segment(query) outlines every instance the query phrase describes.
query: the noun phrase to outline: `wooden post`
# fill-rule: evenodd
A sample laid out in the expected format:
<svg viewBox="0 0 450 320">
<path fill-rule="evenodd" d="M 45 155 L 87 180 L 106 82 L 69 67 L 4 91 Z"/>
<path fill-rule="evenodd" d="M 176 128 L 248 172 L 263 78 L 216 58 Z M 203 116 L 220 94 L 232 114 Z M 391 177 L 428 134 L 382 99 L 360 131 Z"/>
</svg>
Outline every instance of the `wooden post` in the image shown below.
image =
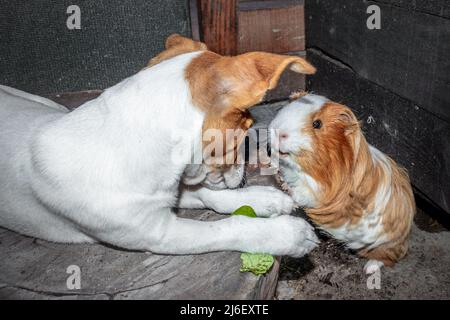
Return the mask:
<svg viewBox="0 0 450 320">
<path fill-rule="evenodd" d="M 200 16 L 200 22 L 202 34 L 200 36 L 202 40 L 207 44 L 210 50 L 223 55 L 235 55 L 237 52 L 237 31 L 236 10 L 237 0 L 198 0 L 200 4 L 199 6 Z"/>
<path fill-rule="evenodd" d="M 235 55 L 251 51 L 260 51 L 301 56 L 305 56 L 304 0 L 190 0 L 190 13 L 193 38 L 204 42 L 210 50 L 223 55 Z M 277 87 L 266 95 L 265 101 L 287 99 L 291 92 L 303 90 L 305 86 L 305 76 L 291 71 L 286 71 L 281 78 Z"/>
</svg>

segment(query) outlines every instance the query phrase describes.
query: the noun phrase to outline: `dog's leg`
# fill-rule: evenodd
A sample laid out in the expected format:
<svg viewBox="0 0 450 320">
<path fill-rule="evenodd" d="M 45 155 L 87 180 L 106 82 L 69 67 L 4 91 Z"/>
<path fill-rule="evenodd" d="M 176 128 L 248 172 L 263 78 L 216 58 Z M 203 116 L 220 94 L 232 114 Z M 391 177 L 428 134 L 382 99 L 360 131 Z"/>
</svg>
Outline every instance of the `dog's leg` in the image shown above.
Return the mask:
<svg viewBox="0 0 450 320">
<path fill-rule="evenodd" d="M 244 205 L 248 205 L 252 207 L 258 216 L 265 217 L 271 217 L 283 214 L 290 214 L 293 208 L 294 202 L 290 197 L 274 187 L 266 186 L 251 186 L 245 188 L 237 189 L 211 190 L 206 188 L 188 189 L 182 190 L 179 201 L 179 208 L 209 208 L 219 213 L 229 214 L 238 208 Z"/>
<path fill-rule="evenodd" d="M 114 194 L 114 196 L 103 198 L 97 198 L 96 206 L 87 206 L 80 210 L 68 210 L 60 212 L 69 220 L 73 222 L 79 230 L 94 239 L 120 247 L 128 249 L 148 251 L 161 254 L 196 254 L 200 253 L 227 250 L 253 252 L 262 252 L 277 255 L 290 255 L 298 257 L 308 253 L 316 244 L 317 239 L 312 228 L 305 220 L 287 215 L 268 219 L 233 216 L 219 221 L 209 222 L 178 218 L 166 204 L 171 201 L 162 197 L 150 196 L 139 194 Z"/>
<path fill-rule="evenodd" d="M 285 215 L 269 219 L 257 218 L 250 218 L 242 216 L 234 216 L 213 222 L 196 221 L 189 219 L 183 219 L 172 215 L 170 221 L 160 233 L 159 241 L 152 243 L 149 250 L 156 253 L 167 254 L 194 254 L 208 252 L 229 250 L 236 251 L 258 253 L 267 253 L 275 255 L 288 255 L 296 257 L 300 257 L 311 251 L 317 245 L 318 240 L 311 225 L 301 218 Z"/>
</svg>

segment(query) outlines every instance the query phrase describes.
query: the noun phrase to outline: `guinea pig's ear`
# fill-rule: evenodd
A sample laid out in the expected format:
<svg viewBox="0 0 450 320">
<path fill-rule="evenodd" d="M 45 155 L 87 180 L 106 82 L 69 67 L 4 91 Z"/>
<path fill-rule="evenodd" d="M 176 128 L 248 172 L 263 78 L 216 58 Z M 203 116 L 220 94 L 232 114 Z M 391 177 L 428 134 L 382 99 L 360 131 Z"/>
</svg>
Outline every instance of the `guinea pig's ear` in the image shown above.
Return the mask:
<svg viewBox="0 0 450 320">
<path fill-rule="evenodd" d="M 165 46 L 166 50 L 163 51 L 159 54 L 150 60 L 146 67 L 153 66 L 163 61 L 185 53 L 197 51 L 207 50 L 207 46 L 203 43 L 184 37 L 178 34 L 172 34 L 166 39 Z"/>
<path fill-rule="evenodd" d="M 359 123 L 356 117 L 352 111 L 348 108 L 343 106 L 339 113 L 338 118 L 344 125 L 345 135 L 349 135 L 355 132 L 359 129 Z"/>
</svg>

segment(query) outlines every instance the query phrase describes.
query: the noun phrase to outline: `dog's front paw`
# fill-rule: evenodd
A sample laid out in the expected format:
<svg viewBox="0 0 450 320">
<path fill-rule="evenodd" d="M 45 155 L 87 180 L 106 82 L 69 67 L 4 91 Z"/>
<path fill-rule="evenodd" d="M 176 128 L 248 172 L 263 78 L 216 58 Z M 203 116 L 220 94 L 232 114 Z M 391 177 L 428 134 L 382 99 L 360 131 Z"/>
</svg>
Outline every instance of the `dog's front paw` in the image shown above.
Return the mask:
<svg viewBox="0 0 450 320">
<path fill-rule="evenodd" d="M 275 218 L 282 227 L 281 234 L 277 235 L 278 240 L 281 241 L 279 245 L 283 247 L 284 254 L 297 258 L 301 257 L 307 254 L 316 247 L 320 242 L 316 235 L 312 226 L 308 222 L 301 218 L 290 216 L 282 216 Z"/>
<path fill-rule="evenodd" d="M 294 201 L 290 196 L 275 188 L 270 186 L 253 186 L 246 188 L 245 200 L 255 211 L 258 216 L 263 217 L 273 217 L 285 214 L 290 214 L 294 207 Z"/>
<path fill-rule="evenodd" d="M 303 219 L 299 218 L 291 217 L 285 217 L 288 218 L 292 218 L 292 221 L 289 221 L 294 230 L 294 235 L 295 239 L 294 242 L 294 246 L 291 253 L 288 255 L 299 258 L 307 254 L 315 248 L 317 247 L 320 242 L 318 238 L 315 233 L 313 226 Z"/>
</svg>

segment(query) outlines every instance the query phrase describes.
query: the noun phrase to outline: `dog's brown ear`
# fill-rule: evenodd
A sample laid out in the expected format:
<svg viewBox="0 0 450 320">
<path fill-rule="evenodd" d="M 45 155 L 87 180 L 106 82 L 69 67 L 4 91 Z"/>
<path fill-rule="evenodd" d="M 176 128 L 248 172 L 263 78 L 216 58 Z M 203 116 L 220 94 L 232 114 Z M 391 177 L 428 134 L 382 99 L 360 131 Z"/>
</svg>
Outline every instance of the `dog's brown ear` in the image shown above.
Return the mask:
<svg viewBox="0 0 450 320">
<path fill-rule="evenodd" d="M 207 46 L 203 43 L 184 37 L 178 34 L 172 34 L 166 39 L 165 46 L 166 50 L 163 51 L 159 54 L 150 60 L 146 67 L 153 66 L 163 61 L 174 57 L 184 53 L 192 52 L 196 51 L 207 50 Z"/>
<path fill-rule="evenodd" d="M 289 66 L 289 69 L 295 72 L 305 74 L 314 74 L 317 69 L 304 59 L 300 57 L 294 56 L 280 55 L 262 52 L 251 52 L 237 57 L 240 59 L 254 62 L 255 66 L 268 85 L 268 89 L 272 89 L 275 88 L 281 75 L 285 69 Z"/>
<path fill-rule="evenodd" d="M 235 108 L 242 110 L 246 109 L 260 102 L 268 90 L 275 88 L 283 71 L 288 68 L 298 73 L 309 74 L 315 73 L 316 69 L 303 58 L 295 56 L 280 55 L 262 52 L 252 52 L 232 57 L 225 57 L 208 51 L 193 59 L 186 71 L 186 78 L 189 82 L 194 103 L 205 111 L 212 111 L 216 113 L 225 113 L 229 110 Z"/>
<path fill-rule="evenodd" d="M 210 51 L 206 51 L 193 59 L 185 69 L 185 77 L 189 85 L 193 104 L 205 113 L 205 119 L 203 125 L 203 133 L 212 128 L 221 130 L 230 129 L 240 130 L 241 134 L 224 149 L 227 155 L 242 143 L 246 132 L 253 122 L 248 115 L 248 109 L 261 101 L 267 91 L 275 87 L 283 71 L 288 67 L 296 73 L 312 74 L 316 69 L 304 59 L 296 56 L 290 56 L 259 52 L 252 52 L 233 57 L 222 56 Z"/>
</svg>

